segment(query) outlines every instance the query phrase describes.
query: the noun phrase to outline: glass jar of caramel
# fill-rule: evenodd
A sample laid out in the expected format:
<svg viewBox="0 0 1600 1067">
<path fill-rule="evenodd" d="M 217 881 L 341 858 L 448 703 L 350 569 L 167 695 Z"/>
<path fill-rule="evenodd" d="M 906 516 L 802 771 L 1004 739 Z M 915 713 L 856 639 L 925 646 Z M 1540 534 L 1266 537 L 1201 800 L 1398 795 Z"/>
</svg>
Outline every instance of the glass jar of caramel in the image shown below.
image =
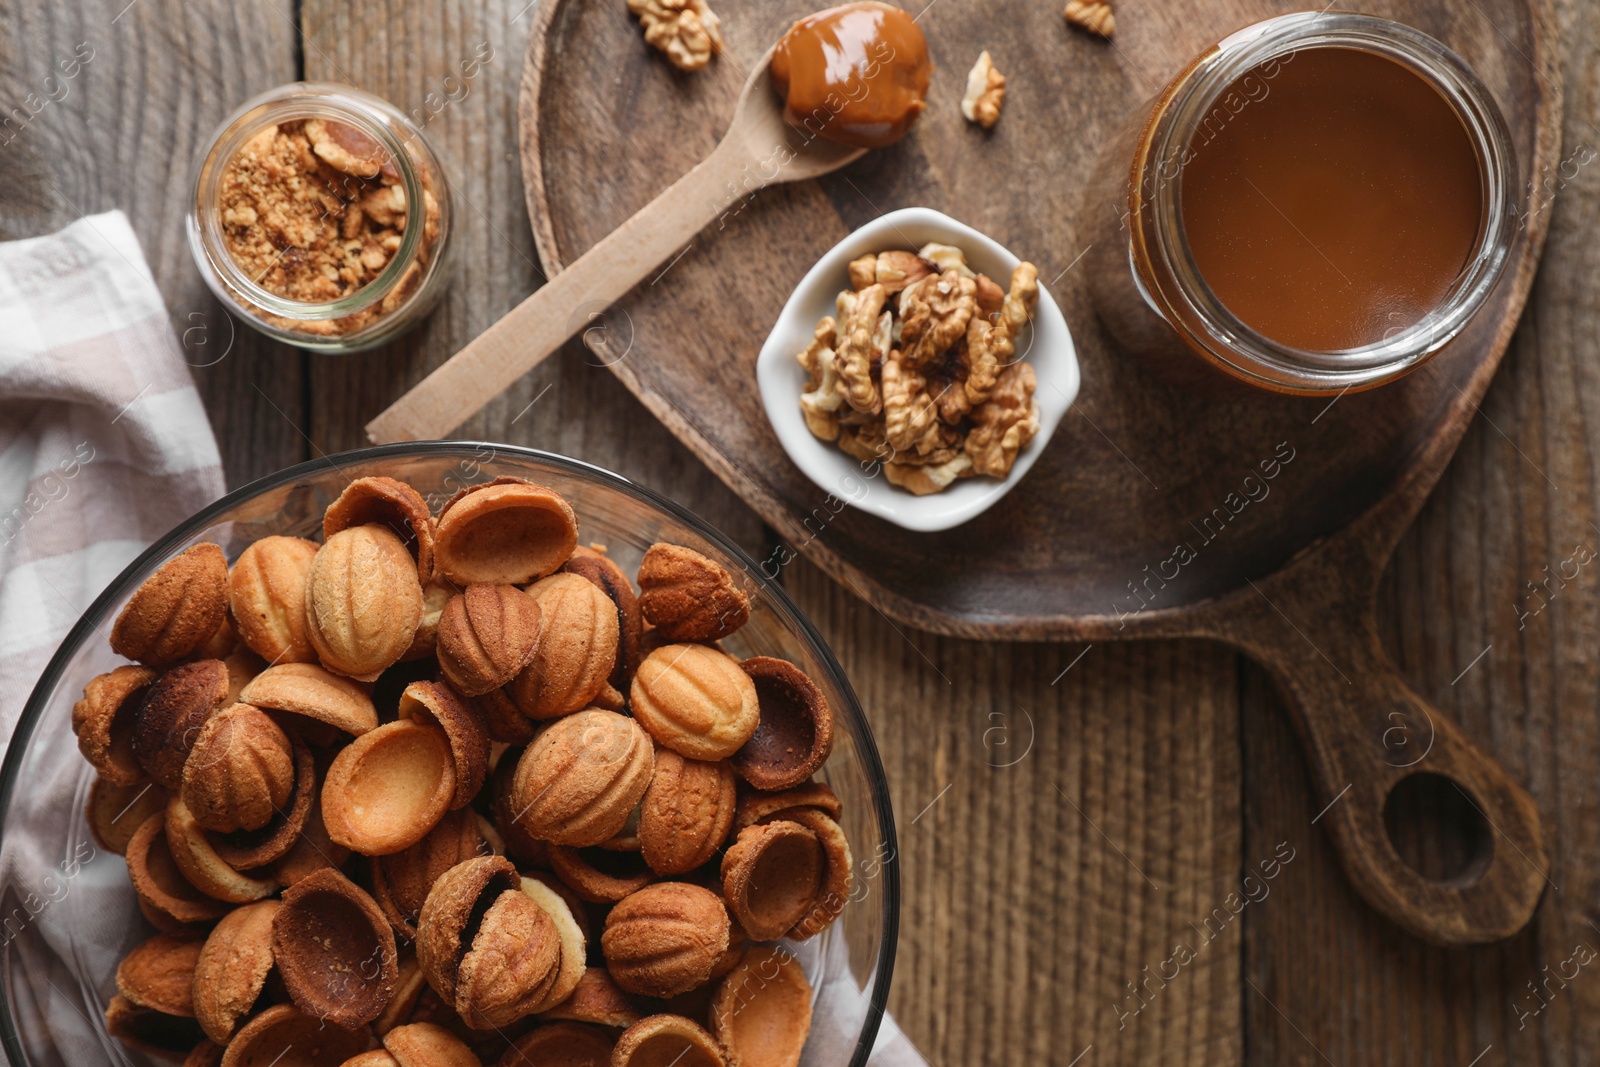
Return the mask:
<svg viewBox="0 0 1600 1067">
<path fill-rule="evenodd" d="M 448 278 L 451 208 L 448 184 L 434 152 L 416 125 L 387 101 L 346 86 L 294 82 L 251 99 L 223 123 L 197 167 L 187 228 L 193 258 L 209 287 L 231 312 L 265 334 L 304 349 L 332 353 L 360 351 L 385 343 L 422 318 L 434 305 Z"/>
<path fill-rule="evenodd" d="M 1239 384 L 1299 395 L 1329 395 L 1372 387 L 1412 371 L 1454 339 L 1481 308 L 1504 272 L 1515 227 L 1516 165 L 1505 121 L 1484 84 L 1456 54 L 1418 30 L 1380 18 L 1332 12 L 1280 16 L 1238 31 L 1197 57 L 1135 115 L 1102 156 L 1088 192 L 1090 289 L 1098 312 L 1119 345 L 1184 384 Z"/>
</svg>

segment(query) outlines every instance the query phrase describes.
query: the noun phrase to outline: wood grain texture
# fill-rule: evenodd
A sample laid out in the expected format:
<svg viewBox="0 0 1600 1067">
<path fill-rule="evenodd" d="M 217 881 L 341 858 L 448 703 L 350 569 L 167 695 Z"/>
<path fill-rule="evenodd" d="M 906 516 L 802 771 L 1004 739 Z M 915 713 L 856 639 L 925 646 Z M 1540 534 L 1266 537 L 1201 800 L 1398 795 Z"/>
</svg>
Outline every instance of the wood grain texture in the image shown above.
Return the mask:
<svg viewBox="0 0 1600 1067">
<path fill-rule="evenodd" d="M 25 125 L 15 121 L 0 138 L 0 238 L 9 239 L 52 232 L 83 215 L 119 208 L 129 215 L 217 432 L 229 485 L 239 485 L 309 456 L 301 433 L 302 355 L 265 339 L 229 317 L 206 288 L 194 268 L 184 234 L 193 162 L 223 118 L 244 98 L 296 77 L 296 28 L 270 0 L 244 5 L 173 0 L 94 0 L 70 5 L 0 4 L 0 97 L 9 109 L 22 106 L 30 94 L 55 96 Z M 62 79 L 57 64 L 82 43 L 93 55 L 74 79 Z"/>
<path fill-rule="evenodd" d="M 929 109 L 908 138 L 819 181 L 746 195 L 742 187 L 703 190 L 728 209 L 665 273 L 672 283 L 640 286 L 614 310 L 642 335 L 704 337 L 677 360 L 619 360 L 610 369 L 782 534 L 804 539 L 804 520 L 826 496 L 785 455 L 753 389 L 755 354 L 798 280 L 825 250 L 866 220 L 910 203 L 942 209 L 1038 264 L 1070 323 L 1083 371 L 1083 392 L 1020 489 L 956 530 L 917 535 L 911 553 L 903 529 L 850 508 L 807 544 L 807 555 L 830 575 L 851 581 L 896 619 L 961 636 L 1089 639 L 1182 632 L 1182 615 L 1280 569 L 1304 547 L 1399 492 L 1408 505 L 1391 512 L 1389 531 L 1397 537 L 1441 468 L 1509 335 L 1544 234 L 1538 224 L 1521 230 L 1507 281 L 1457 343 L 1417 374 L 1387 387 L 1340 400 L 1253 395 L 1223 402 L 1152 378 L 1115 350 L 1094 314 L 1085 286 L 1087 272 L 1120 266 L 1083 192 L 1101 149 L 1181 62 L 1237 27 L 1296 8 L 1287 0 L 1215 0 L 1131 19 L 1113 48 L 1070 29 L 1056 11 L 1036 4 L 934 3 L 920 19 L 936 64 Z M 535 25 L 522 108 L 524 166 L 539 251 L 552 269 L 571 262 L 708 153 L 727 124 L 745 74 L 809 0 L 723 5 L 727 50 L 717 63 L 688 77 L 660 62 L 617 6 L 555 0 Z M 1552 36 L 1548 21 L 1519 6 L 1493 27 L 1467 18 L 1473 0 L 1386 0 L 1374 10 L 1433 32 L 1474 64 L 1508 116 L 1518 157 L 1535 168 L 1550 163 L 1559 103 L 1559 75 L 1541 82 L 1518 52 L 1544 64 Z M 1226 536 L 1201 536 L 1199 560 L 1173 569 L 1152 599 L 1134 595 L 1148 569 L 1170 558 L 1281 442 L 1300 450 L 1295 470 L 1273 486 L 1273 502 L 1225 518 Z M 991 48 L 1014 77 L 1004 121 L 988 134 L 963 121 L 956 107 L 972 41 Z M 1082 271 L 1066 269 L 1092 251 Z"/>
<path fill-rule="evenodd" d="M 366 445 L 361 427 L 424 375 L 522 300 L 542 282 L 523 202 L 518 168 L 516 102 L 526 35 L 538 6 L 523 0 L 482 0 L 464 4 L 331 0 L 305 0 L 300 7 L 307 78 L 345 81 L 381 95 L 425 123 L 424 131 L 440 154 L 457 218 L 453 238 L 456 277 L 435 313 L 408 337 L 373 353 L 313 359 L 310 372 L 310 435 L 317 448 L 330 453 Z M 599 464 L 658 489 L 687 504 L 750 549 L 761 543 L 761 524 L 607 374 L 597 372 L 595 357 L 574 342 L 459 429 L 456 435 L 544 448 Z M 461 65 L 488 45 L 493 56 L 462 89 Z"/>
<path fill-rule="evenodd" d="M 1552 977 L 1581 945 L 1600 951 L 1600 891 L 1594 872 L 1600 841 L 1593 769 L 1600 760 L 1596 715 L 1600 691 L 1593 637 L 1600 622 L 1600 582 L 1587 559 L 1600 544 L 1595 466 L 1600 355 L 1594 327 L 1600 304 L 1582 280 L 1596 269 L 1593 235 L 1600 224 L 1600 174 L 1589 160 L 1600 143 L 1600 80 L 1590 60 L 1600 38 L 1600 21 L 1591 5 L 1561 4 L 1560 27 L 1567 82 L 1562 157 L 1575 163 L 1554 175 L 1544 201 L 1552 223 L 1541 270 L 1514 343 L 1446 475 L 1400 546 L 1383 583 L 1380 614 L 1385 644 L 1413 684 L 1489 748 L 1540 804 L 1553 863 L 1544 901 L 1530 930 L 1502 946 L 1448 952 L 1398 940 L 1344 888 L 1326 884 L 1332 857 L 1318 835 L 1283 899 L 1299 906 L 1252 915 L 1244 971 L 1266 996 L 1245 991 L 1251 1063 L 1322 1063 L 1311 1042 L 1334 1063 L 1461 1064 L 1593 1063 L 1600 1053 L 1593 1021 L 1600 1009 L 1600 982 L 1586 965 L 1571 982 Z M 1251 672 L 1244 690 L 1247 843 L 1281 835 L 1307 800 L 1299 760 L 1270 690 Z"/>
<path fill-rule="evenodd" d="M 1439 951 L 1410 942 L 1351 893 L 1320 830 L 1297 744 L 1262 673 L 1213 645 L 1170 642 L 1090 648 L 1079 645 L 987 644 L 932 636 L 888 621 L 804 561 L 783 568 L 784 579 L 843 658 L 872 717 L 893 784 L 903 847 L 904 933 L 891 1008 L 934 1065 L 1046 1063 L 1112 1064 L 1468 1064 L 1491 1044 L 1479 1067 L 1600 1061 L 1592 967 L 1518 1031 L 1526 986 L 1583 940 L 1597 947 L 1600 793 L 1595 783 L 1600 580 L 1592 566 L 1519 630 L 1517 598 L 1580 541 L 1600 549 L 1593 458 L 1600 449 L 1600 302 L 1592 283 L 1600 209 L 1600 168 L 1586 167 L 1554 196 L 1549 252 L 1518 337 L 1456 459 L 1386 574 L 1380 615 L 1387 647 L 1421 694 L 1449 712 L 1530 787 L 1547 819 L 1556 883 L 1530 932 L 1500 948 Z M 45 232 L 75 218 L 40 181 L 50 176 L 87 209 L 128 209 L 171 309 L 200 291 L 168 203 L 188 149 L 162 150 L 163 124 L 194 124 L 193 138 L 249 94 L 293 75 L 294 41 L 274 29 L 288 3 L 137 2 L 109 35 L 140 15 L 117 68 L 66 101 L 109 135 L 107 149 L 75 127 L 30 156 L 0 147 L 0 225 L 6 237 Z M 315 453 L 251 382 L 329 451 L 358 444 L 360 424 L 537 284 L 515 165 L 515 74 L 491 67 L 490 77 L 428 125 L 460 184 L 481 179 L 480 212 L 463 209 L 458 282 L 426 332 L 374 356 L 315 361 L 314 424 L 301 417 L 297 359 L 234 359 L 197 373 L 234 483 Z M 552 447 L 622 470 L 691 504 L 750 548 L 768 551 L 757 519 L 582 352 L 571 347 L 474 424 L 482 436 Z M 432 86 L 417 72 L 447 70 L 483 32 L 501 56 L 520 55 L 529 15 L 517 4 L 461 10 L 440 0 L 423 5 L 354 4 L 362 51 L 339 42 L 356 28 L 333 4 L 304 10 L 311 41 L 408 109 Z M 1120 1029 L 1112 1004 L 1146 964 L 1157 965 L 1283 841 L 1300 851 L 1227 933 Z M 109 25 L 120 3 L 64 8 L 0 4 L 0 83 L 13 101 L 50 52 Z M 1577 0 L 1560 0 L 1569 91 L 1566 150 L 1600 146 L 1596 15 Z M 1174 11 L 1132 0 L 1118 14 L 1158 40 Z M 1015 758 L 1024 707 L 1036 723 L 1035 748 L 1015 769 L 988 766 Z M 1137 80 L 1081 41 L 1070 54 Z M 644 349 L 665 354 L 685 339 L 660 337 Z M 1118 858 L 1118 849 L 1158 883 L 1153 889 Z M 1100 832 L 1051 792 L 1057 783 Z M 613 164 L 598 145 L 595 174 Z"/>
<path fill-rule="evenodd" d="M 1173 642 L 1104 645 L 986 644 L 904 630 L 802 560 L 784 570 L 785 583 L 840 657 L 873 721 L 894 799 L 902 865 L 902 932 L 889 1008 L 933 1064 L 1067 1064 L 1092 1046 L 1084 1064 L 1236 1064 L 1247 1039 L 1239 1024 L 1241 922 L 1215 922 L 1209 938 L 1202 924 L 1241 887 L 1236 656 L 1217 645 Z M 1196 953 L 1188 965 L 1165 964 L 1170 982 L 1157 974 L 1181 941 Z"/>
<path fill-rule="evenodd" d="M 1523 928 L 1540 899 L 1546 865 L 1537 810 L 1522 789 L 1436 710 L 1412 695 L 1378 650 L 1373 615 L 1378 577 L 1389 554 L 1446 464 L 1493 373 L 1532 280 L 1548 216 L 1534 212 L 1514 236 L 1507 279 L 1457 341 L 1417 373 L 1381 389 L 1334 399 L 1257 395 L 1225 402 L 1142 374 L 1104 336 L 1077 274 L 1055 275 L 1085 373 L 1078 420 L 1068 419 L 1021 488 L 969 523 L 944 533 L 912 535 L 849 507 L 811 529 L 820 492 L 788 461 L 751 386 L 756 348 L 801 271 L 857 223 L 911 202 L 952 211 L 1033 260 L 1089 242 L 1088 271 L 1123 269 L 1086 203 L 1040 212 L 1028 185 L 995 186 L 996 172 L 1048 176 L 1042 188 L 1078 190 L 1102 147 L 1150 91 L 1035 55 L 1038 42 L 1067 29 L 1032 4 L 986 11 L 960 4 L 929 8 L 923 24 L 937 64 L 951 42 L 983 36 L 1030 86 L 1048 86 L 1042 105 L 1021 93 L 994 136 L 980 134 L 937 100 L 909 138 L 820 180 L 732 198 L 729 212 L 663 271 L 671 285 L 640 285 L 609 314 L 640 330 L 701 337 L 671 360 L 614 360 L 608 367 L 721 477 L 814 561 L 893 617 L 944 632 L 981 636 L 1122 638 L 1155 634 L 1208 636 L 1234 644 L 1273 669 L 1306 746 L 1320 804 L 1350 792 L 1328 822 L 1350 878 L 1371 904 L 1406 929 L 1440 944 L 1486 943 Z M 806 3 L 726 9 L 728 48 L 719 62 L 687 79 L 649 52 L 618 9 L 551 0 L 532 27 L 522 101 L 524 170 L 540 257 L 553 270 L 573 261 L 709 151 L 727 123 L 748 67 Z M 1561 94 L 1549 7 L 1537 1 L 1498 24 L 1454 17 L 1466 7 L 1398 0 L 1377 10 L 1440 36 L 1475 66 L 1505 111 L 1518 159 L 1534 171 L 1554 165 Z M 1419 877 L 1391 848 L 1383 825 L 1386 797 L 1412 767 L 1398 767 L 1387 748 L 1397 720 L 1427 720 L 1439 739 L 1420 771 L 1446 776 L 1528 859 L 1499 850 L 1449 886 Z M 1139 77 L 1177 67 L 1174 44 L 1191 54 L 1236 26 L 1291 9 L 1279 4 L 1216 3 L 1120 38 L 1116 54 Z M 599 145 L 611 145 L 606 184 L 587 180 Z M 1251 473 L 1262 496 L 1249 510 L 1239 485 Z M 1084 104 L 1086 114 L 1047 105 L 1063 98 Z"/>
</svg>

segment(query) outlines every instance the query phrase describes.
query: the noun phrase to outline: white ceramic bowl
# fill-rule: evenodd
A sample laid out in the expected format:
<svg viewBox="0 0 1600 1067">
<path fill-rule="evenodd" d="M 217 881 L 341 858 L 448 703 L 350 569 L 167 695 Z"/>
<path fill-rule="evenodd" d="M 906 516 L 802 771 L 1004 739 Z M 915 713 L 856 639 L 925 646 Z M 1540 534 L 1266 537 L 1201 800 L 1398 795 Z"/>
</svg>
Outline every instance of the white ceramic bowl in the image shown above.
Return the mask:
<svg viewBox="0 0 1600 1067">
<path fill-rule="evenodd" d="M 1019 455 L 1008 477 L 1000 481 L 984 477 L 961 479 L 942 492 L 921 497 L 889 484 L 873 464 L 865 466 L 830 442 L 819 440 L 808 430 L 798 403 L 807 377 L 796 358 L 810 343 L 817 321 L 835 312 L 836 295 L 848 286 L 848 263 L 862 254 L 894 249 L 915 250 L 932 241 L 963 248 L 971 267 L 1005 285 L 1021 259 L 988 236 L 940 212 L 925 208 L 906 208 L 886 214 L 862 226 L 827 252 L 802 279 L 766 340 L 758 357 L 757 376 L 763 404 L 776 434 L 792 460 L 820 489 L 907 530 L 930 532 L 948 529 L 975 518 L 1009 492 L 1025 475 L 1048 444 L 1058 424 L 1078 395 L 1080 374 L 1073 341 L 1061 311 L 1042 281 L 1036 317 L 1020 338 L 1017 349 L 1036 369 L 1040 430 Z"/>
</svg>

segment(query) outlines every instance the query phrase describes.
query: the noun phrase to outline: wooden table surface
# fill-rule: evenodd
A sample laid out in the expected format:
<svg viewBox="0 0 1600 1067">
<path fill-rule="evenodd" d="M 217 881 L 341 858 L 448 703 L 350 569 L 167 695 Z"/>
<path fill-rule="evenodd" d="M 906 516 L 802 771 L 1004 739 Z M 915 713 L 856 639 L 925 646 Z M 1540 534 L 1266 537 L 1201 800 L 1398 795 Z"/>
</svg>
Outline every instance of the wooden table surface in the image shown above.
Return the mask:
<svg viewBox="0 0 1600 1067">
<path fill-rule="evenodd" d="M 902 936 L 890 1008 L 933 1064 L 1433 1064 L 1459 1066 L 1600 1063 L 1600 659 L 1600 515 L 1600 166 L 1600 7 L 1589 0 L 1559 2 L 1566 66 L 1565 166 L 1539 200 L 1554 215 L 1542 269 L 1515 341 L 1455 461 L 1398 553 L 1383 587 L 1384 641 L 1419 692 L 1448 711 L 1528 788 L 1544 812 L 1553 864 L 1545 900 L 1531 928 L 1507 943 L 1468 951 L 1428 949 L 1376 918 L 1345 885 L 1313 810 L 1300 751 L 1261 672 L 1224 648 L 1195 643 L 1108 645 L 988 644 L 932 637 L 890 622 L 799 560 L 781 578 L 839 652 L 873 721 L 890 778 L 902 847 Z M 541 283 L 517 164 L 516 93 L 533 0 L 76 0 L 71 4 L 5 0 L 0 22 L 0 239 L 46 234 L 85 214 L 121 207 L 139 234 L 213 420 L 231 486 L 310 458 L 362 445 L 361 424 Z M 266 342 L 223 314 L 193 269 L 181 227 L 193 158 L 220 119 L 251 94 L 300 77 L 355 83 L 425 116 L 456 197 L 458 277 L 436 314 L 401 343 L 360 357 L 319 358 Z M 551 449 L 602 465 L 674 496 L 761 557 L 776 547 L 769 530 L 577 347 L 570 346 L 462 429 L 462 435 Z M 44 82 L 80 44 L 93 52 L 74 79 Z M 493 55 L 467 86 L 444 80 L 487 46 Z M 1124 0 L 1117 17 L 1133 21 L 1151 0 Z"/>
</svg>

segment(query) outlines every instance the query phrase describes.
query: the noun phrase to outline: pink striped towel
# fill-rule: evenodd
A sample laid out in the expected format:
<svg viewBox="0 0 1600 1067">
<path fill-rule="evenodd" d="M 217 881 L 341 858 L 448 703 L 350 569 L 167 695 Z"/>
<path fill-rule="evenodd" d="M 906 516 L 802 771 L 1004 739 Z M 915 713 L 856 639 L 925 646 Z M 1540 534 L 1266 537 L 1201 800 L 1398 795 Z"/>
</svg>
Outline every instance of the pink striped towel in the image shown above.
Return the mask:
<svg viewBox="0 0 1600 1067">
<path fill-rule="evenodd" d="M 121 211 L 81 219 L 53 235 L 0 244 L 0 745 L 8 738 L 32 686 L 62 637 L 98 593 L 151 541 L 222 493 L 224 482 L 214 436 L 136 237 Z"/>
</svg>

